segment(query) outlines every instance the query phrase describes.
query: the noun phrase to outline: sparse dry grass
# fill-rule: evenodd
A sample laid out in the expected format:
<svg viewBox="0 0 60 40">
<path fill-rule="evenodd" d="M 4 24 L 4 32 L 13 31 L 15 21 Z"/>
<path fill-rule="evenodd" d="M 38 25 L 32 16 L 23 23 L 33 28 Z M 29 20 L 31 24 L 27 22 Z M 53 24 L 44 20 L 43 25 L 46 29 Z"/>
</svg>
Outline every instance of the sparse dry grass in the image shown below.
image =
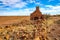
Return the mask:
<svg viewBox="0 0 60 40">
<path fill-rule="evenodd" d="M 1 27 L 0 25 L 0 40 L 45 40 L 43 39 L 48 40 L 60 40 L 60 31 L 59 33 L 60 30 L 59 25 L 55 23 L 56 20 L 60 20 L 57 16 L 57 19 L 54 18 L 56 17 L 52 17 L 42 22 L 42 26 L 41 27 L 39 22 L 39 24 L 35 24 L 31 22 L 33 21 L 30 21 L 29 16 L 25 16 L 27 17 L 23 16 L 25 17 L 20 16 L 22 17 L 0 17 L 1 18 L 0 23 Z M 54 19 L 55 19 L 55 20 L 54 21 Z M 7 22 L 7 20 L 8 20 L 8 21 Z M 3 24 L 3 25 L 2 26 L 2 24 Z M 38 30 L 37 31 L 37 29 L 38 29 Z"/>
</svg>

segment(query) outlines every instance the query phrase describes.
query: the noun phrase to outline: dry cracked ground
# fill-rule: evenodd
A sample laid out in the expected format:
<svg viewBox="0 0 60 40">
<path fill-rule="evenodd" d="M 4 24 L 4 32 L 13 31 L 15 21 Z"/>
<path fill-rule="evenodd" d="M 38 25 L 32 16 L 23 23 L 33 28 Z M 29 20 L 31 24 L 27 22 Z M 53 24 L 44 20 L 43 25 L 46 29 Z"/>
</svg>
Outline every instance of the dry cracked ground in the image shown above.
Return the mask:
<svg viewBox="0 0 60 40">
<path fill-rule="evenodd" d="M 42 23 L 38 21 L 31 21 L 29 16 L 22 16 L 18 17 L 20 16 L 14 16 L 16 17 L 13 16 L 9 17 L 8 15 L 7 17 L 5 16 L 6 17 L 2 16 L 4 17 L 0 16 L 0 40 L 60 40 L 60 18 L 58 17 L 51 17 L 46 20 L 42 21 Z M 37 23 L 36 24 L 36 22 L 37 22 Z"/>
</svg>

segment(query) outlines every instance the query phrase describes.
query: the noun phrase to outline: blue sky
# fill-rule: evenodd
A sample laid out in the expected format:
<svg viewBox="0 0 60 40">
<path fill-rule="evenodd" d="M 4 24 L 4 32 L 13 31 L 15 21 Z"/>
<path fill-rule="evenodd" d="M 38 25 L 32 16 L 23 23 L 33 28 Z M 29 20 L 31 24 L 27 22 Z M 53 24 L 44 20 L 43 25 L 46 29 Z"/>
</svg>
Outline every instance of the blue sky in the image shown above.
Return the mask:
<svg viewBox="0 0 60 40">
<path fill-rule="evenodd" d="M 58 14 L 60 14 L 60 0 L 0 0 L 0 16 L 10 16 L 14 15 L 12 16 L 19 15 L 17 16 L 24 15 L 29 15 L 33 12 L 35 11 L 36 6 L 39 6 L 40 7 L 40 11 L 44 14 L 47 14 L 45 13 L 53 15 Z"/>
</svg>

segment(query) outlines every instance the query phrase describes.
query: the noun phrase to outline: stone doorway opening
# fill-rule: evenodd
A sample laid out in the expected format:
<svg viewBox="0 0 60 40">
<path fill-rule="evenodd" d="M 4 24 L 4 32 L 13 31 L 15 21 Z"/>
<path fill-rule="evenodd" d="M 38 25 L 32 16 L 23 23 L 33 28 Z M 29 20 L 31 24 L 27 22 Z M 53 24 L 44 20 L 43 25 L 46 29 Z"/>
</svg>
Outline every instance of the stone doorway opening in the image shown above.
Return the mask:
<svg viewBox="0 0 60 40">
<path fill-rule="evenodd" d="M 38 17 L 34 17 L 34 20 L 38 20 L 39 18 Z"/>
</svg>

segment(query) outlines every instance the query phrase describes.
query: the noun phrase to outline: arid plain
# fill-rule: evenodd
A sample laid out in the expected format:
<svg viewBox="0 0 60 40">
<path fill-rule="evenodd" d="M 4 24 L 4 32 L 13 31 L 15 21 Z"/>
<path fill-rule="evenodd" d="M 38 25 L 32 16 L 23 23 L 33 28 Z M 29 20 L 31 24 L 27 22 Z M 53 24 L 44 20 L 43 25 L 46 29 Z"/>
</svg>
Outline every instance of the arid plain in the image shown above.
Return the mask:
<svg viewBox="0 0 60 40">
<path fill-rule="evenodd" d="M 42 23 L 42 25 L 41 23 L 42 27 L 39 27 L 40 31 L 37 30 L 37 27 L 40 26 L 40 24 L 38 25 L 34 23 L 33 22 L 33 21 L 31 21 L 29 16 L 0 16 L 0 40 L 60 40 L 60 16 L 55 16 L 49 17 L 49 18 L 44 20 Z M 36 21 L 34 21 L 34 22 L 35 22 Z M 39 35 L 39 33 L 40 33 L 40 34 Z"/>
</svg>

